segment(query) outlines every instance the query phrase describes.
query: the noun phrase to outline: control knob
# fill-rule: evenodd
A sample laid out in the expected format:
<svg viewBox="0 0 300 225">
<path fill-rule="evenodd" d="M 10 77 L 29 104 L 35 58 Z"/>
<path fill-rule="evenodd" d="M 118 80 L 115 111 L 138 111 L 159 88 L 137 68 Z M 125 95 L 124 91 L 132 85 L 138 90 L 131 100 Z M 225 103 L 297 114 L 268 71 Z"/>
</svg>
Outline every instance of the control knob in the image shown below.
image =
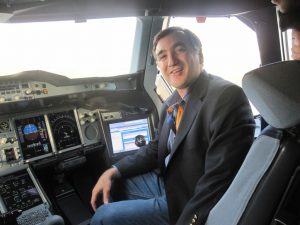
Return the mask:
<svg viewBox="0 0 300 225">
<path fill-rule="evenodd" d="M 16 141 L 16 138 L 15 137 L 11 137 L 7 139 L 7 143 L 8 142 L 12 144 Z"/>
<path fill-rule="evenodd" d="M 32 89 L 26 89 L 25 92 L 26 95 L 29 95 L 33 93 Z"/>
<path fill-rule="evenodd" d="M 15 95 L 17 96 L 14 96 L 14 100 L 20 100 L 20 96 L 19 95 Z"/>
<path fill-rule="evenodd" d="M 5 138 L 0 138 L 0 145 L 3 145 L 7 143 L 7 138 L 3 137 Z"/>
</svg>

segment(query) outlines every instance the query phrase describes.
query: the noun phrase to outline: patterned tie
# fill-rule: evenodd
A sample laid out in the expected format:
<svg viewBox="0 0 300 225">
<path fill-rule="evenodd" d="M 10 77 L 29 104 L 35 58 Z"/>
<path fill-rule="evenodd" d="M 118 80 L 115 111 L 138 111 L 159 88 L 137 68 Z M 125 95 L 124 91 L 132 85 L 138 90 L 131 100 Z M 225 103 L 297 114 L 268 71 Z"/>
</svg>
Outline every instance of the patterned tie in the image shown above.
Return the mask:
<svg viewBox="0 0 300 225">
<path fill-rule="evenodd" d="M 169 161 L 170 157 L 171 150 L 175 139 L 176 134 L 176 130 L 177 132 L 182 116 L 184 107 L 183 109 L 183 107 L 182 103 L 177 103 L 173 105 L 168 107 L 167 110 L 167 123 L 168 123 L 170 127 L 170 131 L 167 144 L 168 154 L 165 159 L 165 166 L 167 166 Z"/>
<path fill-rule="evenodd" d="M 176 134 L 177 129 L 178 130 L 182 117 L 184 109 L 183 104 L 184 103 L 177 103 L 173 105 L 168 107 L 167 111 L 168 113 L 167 117 L 167 121 L 174 133 Z"/>
<path fill-rule="evenodd" d="M 171 130 L 175 133 L 176 133 L 175 122 L 175 111 L 173 106 L 169 106 L 167 109 L 167 122 L 169 125 Z"/>
<path fill-rule="evenodd" d="M 177 132 L 181 121 L 184 109 L 182 105 L 183 104 L 178 104 L 177 112 L 176 117 L 175 128 L 176 126 L 176 130 Z"/>
</svg>

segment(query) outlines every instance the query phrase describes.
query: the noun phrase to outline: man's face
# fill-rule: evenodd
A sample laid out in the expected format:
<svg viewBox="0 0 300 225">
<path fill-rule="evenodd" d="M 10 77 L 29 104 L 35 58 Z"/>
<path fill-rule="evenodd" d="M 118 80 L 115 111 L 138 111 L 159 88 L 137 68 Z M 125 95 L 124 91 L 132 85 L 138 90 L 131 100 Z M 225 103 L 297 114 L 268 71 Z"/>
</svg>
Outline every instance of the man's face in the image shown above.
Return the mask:
<svg viewBox="0 0 300 225">
<path fill-rule="evenodd" d="M 186 39 L 185 35 L 181 32 L 174 32 L 160 39 L 157 44 L 155 52 L 157 65 L 166 80 L 174 87 L 178 90 L 185 90 L 200 74 L 202 70 L 203 66 L 203 60 L 202 53 L 200 53 L 200 50 L 196 52 L 192 47 L 190 41 Z"/>
<path fill-rule="evenodd" d="M 292 54 L 292 58 L 295 60 L 300 60 L 300 31 L 298 31 L 294 29 L 292 31 L 292 49 L 291 47 Z"/>
</svg>

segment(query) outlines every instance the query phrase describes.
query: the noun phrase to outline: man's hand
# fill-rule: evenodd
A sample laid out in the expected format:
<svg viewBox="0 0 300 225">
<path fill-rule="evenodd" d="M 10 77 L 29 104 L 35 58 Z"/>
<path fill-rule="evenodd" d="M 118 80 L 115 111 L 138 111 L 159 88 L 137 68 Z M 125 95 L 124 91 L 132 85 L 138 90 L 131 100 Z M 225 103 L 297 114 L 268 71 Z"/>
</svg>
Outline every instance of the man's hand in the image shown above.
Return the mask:
<svg viewBox="0 0 300 225">
<path fill-rule="evenodd" d="M 97 199 L 100 193 L 102 193 L 103 197 L 103 203 L 106 204 L 109 202 L 109 199 L 112 181 L 117 176 L 119 172 L 118 172 L 117 168 L 110 168 L 103 173 L 98 180 L 92 191 L 91 204 L 92 207 L 94 211 L 96 211 L 97 205 Z"/>
</svg>

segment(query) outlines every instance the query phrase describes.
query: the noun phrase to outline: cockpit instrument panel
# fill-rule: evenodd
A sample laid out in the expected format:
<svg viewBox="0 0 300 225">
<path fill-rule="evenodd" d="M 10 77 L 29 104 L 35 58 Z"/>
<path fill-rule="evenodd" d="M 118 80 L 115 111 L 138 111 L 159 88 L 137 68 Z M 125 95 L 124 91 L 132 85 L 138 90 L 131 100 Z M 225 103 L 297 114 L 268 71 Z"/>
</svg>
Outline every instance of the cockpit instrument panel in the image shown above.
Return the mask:
<svg viewBox="0 0 300 225">
<path fill-rule="evenodd" d="M 11 121 L 9 118 L 1 118 L 0 121 L 0 161 L 2 162 L 15 163 L 19 160 L 20 156 L 19 152 L 19 148 L 16 135 L 13 128 Z"/>
<path fill-rule="evenodd" d="M 17 209 L 22 210 L 26 210 L 33 207 L 43 203 L 42 199 L 39 192 L 33 182 L 26 170 L 21 170 L 10 174 L 5 175 L 0 177 L 0 200 L 1 200 L 0 204 L 2 212 L 9 212 Z"/>
<path fill-rule="evenodd" d="M 14 120 L 16 131 L 20 145 L 21 154 L 24 160 L 28 160 L 28 161 L 32 160 L 36 158 L 42 158 L 52 154 L 52 149 L 48 132 L 44 115 L 40 115 L 31 117 L 23 118 L 19 118 Z"/>
<path fill-rule="evenodd" d="M 44 160 L 45 163 L 61 159 L 59 154 L 72 150 L 80 152 L 84 151 L 85 153 L 94 151 L 98 146 L 102 145 L 102 140 L 98 109 L 92 110 L 80 108 L 66 107 L 52 110 L 43 110 L 39 112 L 30 112 L 23 115 L 17 114 L 11 116 L 7 115 L 0 118 L 0 167 L 7 165 L 11 166 L 25 162 L 27 163 Z M 68 153 L 68 156 L 73 155 Z"/>
<path fill-rule="evenodd" d="M 48 117 L 54 141 L 55 149 L 58 151 L 73 149 L 82 145 L 81 136 L 78 127 L 78 121 L 76 115 L 73 110 L 69 110 L 67 111 L 59 112 L 55 113 L 51 113 L 47 115 Z"/>
</svg>

